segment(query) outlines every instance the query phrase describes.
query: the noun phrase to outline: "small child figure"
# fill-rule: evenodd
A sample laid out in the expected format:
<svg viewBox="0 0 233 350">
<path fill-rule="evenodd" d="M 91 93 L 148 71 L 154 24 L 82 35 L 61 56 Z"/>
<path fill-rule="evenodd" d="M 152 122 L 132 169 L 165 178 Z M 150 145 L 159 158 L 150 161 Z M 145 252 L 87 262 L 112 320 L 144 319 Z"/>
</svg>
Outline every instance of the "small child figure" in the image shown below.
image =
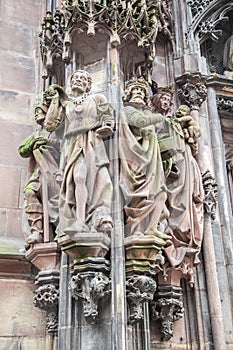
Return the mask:
<svg viewBox="0 0 233 350">
<path fill-rule="evenodd" d="M 180 105 L 176 113 L 176 119 L 180 124 L 183 130 L 185 139 L 186 139 L 189 144 L 193 144 L 195 143 L 197 138 L 200 137 L 200 130 L 196 123 L 190 115 L 190 108 L 186 105 Z"/>
</svg>

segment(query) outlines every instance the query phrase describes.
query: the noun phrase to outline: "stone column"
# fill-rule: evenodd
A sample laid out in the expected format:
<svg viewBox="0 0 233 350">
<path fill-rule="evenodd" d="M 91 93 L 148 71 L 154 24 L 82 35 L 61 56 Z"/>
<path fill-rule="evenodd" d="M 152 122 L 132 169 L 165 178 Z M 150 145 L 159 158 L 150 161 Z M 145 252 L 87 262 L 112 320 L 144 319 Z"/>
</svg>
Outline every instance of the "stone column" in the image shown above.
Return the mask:
<svg viewBox="0 0 233 350">
<path fill-rule="evenodd" d="M 115 189 L 113 197 L 113 216 L 114 224 L 113 233 L 111 239 L 111 259 L 112 281 L 112 349 L 123 350 L 127 349 L 127 332 L 126 299 L 125 274 L 125 264 L 124 241 L 124 232 L 122 216 L 122 209 L 121 198 L 119 190 L 119 166 L 118 143 L 118 133 L 119 117 L 121 96 L 120 89 L 120 78 L 119 55 L 118 51 L 116 47 L 109 47 L 109 53 L 108 57 L 109 67 L 109 79 L 111 83 L 109 84 L 110 98 L 111 103 L 115 111 L 116 123 L 116 128 L 113 139 L 112 146 L 112 162 L 113 184 Z"/>
<path fill-rule="evenodd" d="M 216 267 L 215 251 L 213 237 L 211 222 L 211 216 L 213 219 L 213 215 L 207 204 L 208 200 L 208 189 L 206 186 L 205 211 L 203 243 L 203 251 L 208 297 L 213 338 L 214 348 L 217 349 L 225 349 L 226 347 L 221 305 L 217 272 Z M 199 110 L 207 95 L 207 91 L 203 77 L 199 74 L 188 74 L 181 77 L 176 81 L 180 88 L 178 91 L 179 96 L 183 103 L 188 104 L 191 110 L 191 114 L 195 121 L 199 122 Z M 202 172 L 207 172 L 204 156 L 206 149 L 204 148 L 204 144 L 201 139 L 199 143 L 198 163 Z M 212 110 L 213 102 L 213 95 L 209 101 Z M 220 159 L 215 160 L 215 165 Z M 208 148 L 212 148 L 210 144 Z M 211 163 L 211 168 L 214 166 Z M 212 113 L 210 111 L 210 118 Z M 210 154 L 212 153 L 210 149 Z"/>
</svg>

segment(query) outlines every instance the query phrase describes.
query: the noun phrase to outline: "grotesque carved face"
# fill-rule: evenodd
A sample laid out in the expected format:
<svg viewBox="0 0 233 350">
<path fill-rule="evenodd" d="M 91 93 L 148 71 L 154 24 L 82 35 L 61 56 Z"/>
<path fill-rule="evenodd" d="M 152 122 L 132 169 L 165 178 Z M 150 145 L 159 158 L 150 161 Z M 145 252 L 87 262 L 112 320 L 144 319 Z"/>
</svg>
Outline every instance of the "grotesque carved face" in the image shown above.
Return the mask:
<svg viewBox="0 0 233 350">
<path fill-rule="evenodd" d="M 145 105 L 145 91 L 142 87 L 138 86 L 135 86 L 131 91 L 131 92 L 130 102 L 137 103 L 135 104 Z"/>
<path fill-rule="evenodd" d="M 74 73 L 71 79 L 71 87 L 72 91 L 78 95 L 80 95 L 88 91 L 89 89 L 89 85 L 88 76 L 86 72 L 84 71 L 78 71 Z"/>
</svg>

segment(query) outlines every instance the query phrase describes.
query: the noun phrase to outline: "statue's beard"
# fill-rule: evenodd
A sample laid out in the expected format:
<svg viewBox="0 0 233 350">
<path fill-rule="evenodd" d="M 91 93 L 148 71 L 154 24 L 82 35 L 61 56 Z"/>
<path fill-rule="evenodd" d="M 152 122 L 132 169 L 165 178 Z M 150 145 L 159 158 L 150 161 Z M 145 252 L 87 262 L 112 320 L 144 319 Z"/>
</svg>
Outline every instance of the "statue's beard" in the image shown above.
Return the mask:
<svg viewBox="0 0 233 350">
<path fill-rule="evenodd" d="M 141 96 L 136 96 L 130 99 L 131 104 L 132 103 L 140 105 L 145 106 L 145 102 Z"/>
</svg>

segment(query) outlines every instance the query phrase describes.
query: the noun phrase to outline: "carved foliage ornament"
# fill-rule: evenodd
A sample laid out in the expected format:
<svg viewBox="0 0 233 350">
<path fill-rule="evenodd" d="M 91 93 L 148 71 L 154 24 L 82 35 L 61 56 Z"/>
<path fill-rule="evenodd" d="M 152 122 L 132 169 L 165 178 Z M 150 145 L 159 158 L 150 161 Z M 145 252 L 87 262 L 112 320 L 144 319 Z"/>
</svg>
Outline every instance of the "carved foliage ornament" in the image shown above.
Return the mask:
<svg viewBox="0 0 233 350">
<path fill-rule="evenodd" d="M 58 310 L 59 292 L 58 287 L 52 284 L 41 285 L 35 292 L 35 295 L 33 299 L 33 304 L 37 307 L 47 312 L 47 323 L 46 327 L 48 332 L 52 333 L 57 331 L 58 323 Z"/>
<path fill-rule="evenodd" d="M 228 98 L 230 97 L 222 96 L 217 96 L 216 103 L 217 101 L 217 107 L 219 111 L 225 111 L 231 113 L 233 113 L 233 99 Z"/>
<path fill-rule="evenodd" d="M 174 321 L 175 321 L 183 317 L 184 310 L 182 301 L 181 300 L 177 300 L 173 298 L 159 298 L 155 303 L 153 307 L 152 315 L 153 319 L 158 320 L 160 320 L 161 324 L 161 333 L 162 339 L 166 341 L 170 339 L 173 335 L 174 329 Z"/>
<path fill-rule="evenodd" d="M 160 321 L 161 325 L 161 336 L 163 340 L 167 341 L 173 336 L 174 328 L 174 322 L 179 319 L 183 317 L 184 311 L 182 297 L 182 289 L 179 287 L 171 285 L 160 285 L 155 297 L 155 301 L 152 304 L 152 309 L 151 307 L 152 315 L 152 319 Z"/>
<path fill-rule="evenodd" d="M 129 308 L 130 313 L 128 319 L 131 324 L 135 323 L 142 319 L 143 319 L 143 303 L 147 301 L 152 301 L 153 297 L 156 290 L 156 282 L 150 277 L 144 275 L 140 276 L 133 276 L 128 279 L 126 283 L 127 293 L 127 297 Z"/>
<path fill-rule="evenodd" d="M 181 101 L 185 104 L 189 106 L 191 110 L 199 110 L 199 109 L 201 105 L 205 100 L 207 95 L 207 89 L 205 84 L 205 80 L 199 75 L 191 74 L 193 75 L 186 75 L 176 80 L 179 87 L 178 91 L 178 95 Z"/>
<path fill-rule="evenodd" d="M 71 291 L 73 297 L 77 300 L 83 300 L 83 309 L 84 307 L 83 313 L 87 321 L 92 324 L 95 323 L 96 319 L 98 315 L 98 305 L 99 299 L 103 297 L 110 292 L 110 282 L 109 278 L 105 276 L 102 272 L 83 272 L 76 275 L 72 276 L 71 280 L 69 284 L 69 288 Z"/>
</svg>

